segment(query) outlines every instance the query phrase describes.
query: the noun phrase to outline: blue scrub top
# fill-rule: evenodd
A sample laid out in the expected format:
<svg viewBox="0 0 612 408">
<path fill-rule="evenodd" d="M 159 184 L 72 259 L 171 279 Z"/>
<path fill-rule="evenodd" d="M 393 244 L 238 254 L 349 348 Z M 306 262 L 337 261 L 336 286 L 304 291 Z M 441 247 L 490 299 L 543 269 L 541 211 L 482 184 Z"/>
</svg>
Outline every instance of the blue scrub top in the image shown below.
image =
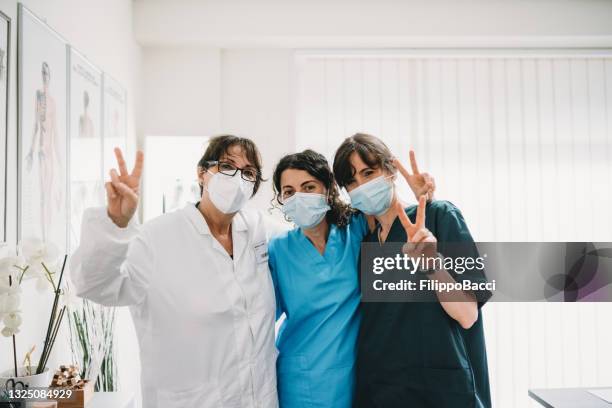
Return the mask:
<svg viewBox="0 0 612 408">
<path fill-rule="evenodd" d="M 276 342 L 279 353 L 277 364 L 279 403 L 281 408 L 319 407 L 351 408 L 355 384 L 356 344 L 360 321 L 359 306 L 360 300 L 359 277 L 357 269 L 361 241 L 367 232 L 367 222 L 362 214 L 353 215 L 350 225 L 341 228 L 331 224 L 326 247 L 322 256 L 299 228 L 294 229 L 272 239 L 269 245 L 269 263 L 275 289 L 277 304 L 277 318 L 285 312 L 286 318 L 281 327 Z"/>
</svg>

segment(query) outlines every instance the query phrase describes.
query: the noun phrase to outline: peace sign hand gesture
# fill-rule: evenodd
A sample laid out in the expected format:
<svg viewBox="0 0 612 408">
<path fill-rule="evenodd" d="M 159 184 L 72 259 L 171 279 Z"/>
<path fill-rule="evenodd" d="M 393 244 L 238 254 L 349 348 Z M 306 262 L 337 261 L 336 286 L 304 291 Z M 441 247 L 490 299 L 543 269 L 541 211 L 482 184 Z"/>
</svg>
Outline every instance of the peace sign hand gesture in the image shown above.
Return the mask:
<svg viewBox="0 0 612 408">
<path fill-rule="evenodd" d="M 398 169 L 414 193 L 418 200 L 420 196 L 425 195 L 427 202 L 431 202 L 434 198 L 435 186 L 435 179 L 427 173 L 420 173 L 418 167 L 416 160 L 414 151 L 410 150 L 409 154 L 412 174 L 403 166 L 399 159 L 395 159 L 393 163 Z"/>
<path fill-rule="evenodd" d="M 105 183 L 108 201 L 107 208 L 108 215 L 111 219 L 118 227 L 125 228 L 136 211 L 139 199 L 139 190 L 140 180 L 142 173 L 144 159 L 144 155 L 142 151 L 137 151 L 135 164 L 131 173 L 128 173 L 125 160 L 120 149 L 116 147 L 114 150 L 119 169 L 119 175 L 116 169 L 112 169 L 110 172 L 111 181 Z"/>
<path fill-rule="evenodd" d="M 422 195 L 419 200 L 415 222 L 414 224 L 406 214 L 403 207 L 399 201 L 395 203 L 396 211 L 401 223 L 407 234 L 407 242 L 403 247 L 403 252 L 412 257 L 419 257 L 423 255 L 428 258 L 437 256 L 437 240 L 433 234 L 425 227 L 425 218 L 426 196 Z"/>
</svg>

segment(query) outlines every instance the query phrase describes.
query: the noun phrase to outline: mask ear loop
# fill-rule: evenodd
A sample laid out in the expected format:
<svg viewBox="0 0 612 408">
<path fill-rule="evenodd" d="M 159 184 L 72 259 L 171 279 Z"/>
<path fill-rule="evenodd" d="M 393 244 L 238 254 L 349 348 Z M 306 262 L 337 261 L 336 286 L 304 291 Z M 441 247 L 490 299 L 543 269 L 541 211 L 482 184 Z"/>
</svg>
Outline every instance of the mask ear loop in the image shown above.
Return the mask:
<svg viewBox="0 0 612 408">
<path fill-rule="evenodd" d="M 205 172 L 205 171 L 202 167 L 198 167 L 198 172 L 197 183 L 203 193 L 204 185 L 203 181 L 200 180 L 200 178 Z M 201 197 L 201 192 L 200 195 Z"/>
<path fill-rule="evenodd" d="M 347 187 L 343 187 L 339 188 L 339 198 L 343 201 L 348 204 L 352 203 L 351 202 L 350 196 L 346 188 Z"/>
<path fill-rule="evenodd" d="M 282 212 L 282 205 L 284 204 L 279 203 L 278 194 L 275 194 L 270 201 L 270 206 L 267 210 L 269 215 L 272 215 L 275 210 L 280 211 L 284 218 L 285 217 L 283 213 Z"/>
<path fill-rule="evenodd" d="M 389 161 L 386 161 L 386 163 L 383 163 L 383 169 L 387 169 L 387 165 L 392 168 L 395 169 L 395 173 L 393 173 L 389 176 L 385 177 L 385 179 L 392 179 L 394 182 L 398 171 L 399 171 L 397 167 L 394 164 L 395 161 L 398 160 L 394 155 L 393 157 L 391 157 Z"/>
<path fill-rule="evenodd" d="M 392 199 L 391 204 L 392 206 L 394 201 L 393 196 L 395 200 L 399 202 L 404 206 L 404 202 L 400 197 L 398 188 L 395 182 L 396 173 L 391 175 L 385 178 L 387 181 L 391 183 L 392 193 Z"/>
<path fill-rule="evenodd" d="M 202 192 L 206 191 L 207 192 L 208 192 L 207 183 L 205 183 L 202 181 L 198 181 L 198 183 L 202 189 Z M 211 173 L 207 167 L 202 173 L 202 174 L 207 173 L 211 174 L 213 177 L 216 173 Z"/>
</svg>

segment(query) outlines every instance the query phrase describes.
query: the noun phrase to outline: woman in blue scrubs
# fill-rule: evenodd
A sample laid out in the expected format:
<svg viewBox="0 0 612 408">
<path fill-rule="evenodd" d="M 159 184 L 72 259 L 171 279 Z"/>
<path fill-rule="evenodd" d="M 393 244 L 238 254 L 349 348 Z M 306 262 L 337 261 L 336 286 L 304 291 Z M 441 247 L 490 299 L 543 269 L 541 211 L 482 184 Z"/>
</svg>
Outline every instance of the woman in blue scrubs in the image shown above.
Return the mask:
<svg viewBox="0 0 612 408">
<path fill-rule="evenodd" d="M 273 181 L 276 199 L 286 217 L 296 224 L 296 228 L 272 239 L 269 244 L 269 263 L 274 283 L 277 303 L 277 316 L 286 315 L 277 338 L 278 357 L 277 366 L 279 401 L 281 408 L 321 407 L 348 408 L 352 406 L 355 387 L 356 342 L 360 323 L 359 305 L 361 301 L 357 268 L 361 241 L 368 231 L 367 221 L 364 215 L 353 210 L 339 198 L 339 191 L 332 172 L 324 156 L 313 151 L 307 150 L 300 153 L 288 155 L 281 159 L 274 172 Z M 416 193 L 434 193 L 431 178 L 422 177 L 411 184 Z"/>
</svg>

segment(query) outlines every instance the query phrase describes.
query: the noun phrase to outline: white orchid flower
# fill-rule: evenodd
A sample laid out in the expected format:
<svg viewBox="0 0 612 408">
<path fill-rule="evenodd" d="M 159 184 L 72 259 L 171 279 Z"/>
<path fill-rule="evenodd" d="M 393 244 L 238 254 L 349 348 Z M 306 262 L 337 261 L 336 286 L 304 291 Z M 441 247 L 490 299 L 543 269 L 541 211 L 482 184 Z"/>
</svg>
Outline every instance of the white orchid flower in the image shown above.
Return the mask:
<svg viewBox="0 0 612 408">
<path fill-rule="evenodd" d="M 12 294 L 19 295 L 22 291 L 20 285 L 16 284 L 10 285 L 9 286 L 8 281 L 4 281 L 0 280 L 0 295 L 8 294 Z"/>
<path fill-rule="evenodd" d="M 71 286 L 68 284 L 66 284 L 63 289 L 63 292 L 60 301 L 62 306 L 66 306 L 70 310 L 81 305 L 81 298 L 77 297 Z"/>
<path fill-rule="evenodd" d="M 56 264 L 58 262 L 60 255 L 59 248 L 54 244 L 50 242 L 45 242 L 38 238 L 28 238 L 21 241 L 20 246 L 20 252 L 30 267 L 44 263 L 49 267 Z"/>
<path fill-rule="evenodd" d="M 0 287 L 0 317 L 3 317 L 5 314 L 18 311 L 19 309 L 21 297 L 21 289 L 19 285 L 9 286 L 9 285 Z"/>
<path fill-rule="evenodd" d="M 21 271 L 25 266 L 25 259 L 18 255 L 15 249 L 11 247 L 4 247 L 0 249 L 0 279 L 4 281 L 11 275 L 14 279 L 19 276 Z"/>
<path fill-rule="evenodd" d="M 1 333 L 4 337 L 10 337 L 19 333 L 19 329 L 18 328 L 14 328 L 4 327 Z"/>
<path fill-rule="evenodd" d="M 22 289 L 20 285 L 15 285 L 15 284 L 13 285 L 8 287 L 8 289 L 6 293 L 9 295 L 13 295 L 18 296 L 22 293 Z"/>
<path fill-rule="evenodd" d="M 12 286 L 10 284 L 9 286 L 9 281 L 8 279 L 0 278 L 0 295 L 2 295 L 7 293 L 11 290 Z"/>
<path fill-rule="evenodd" d="M 7 313 L 19 310 L 20 302 L 20 297 L 18 293 L 7 293 L 0 295 L 0 313 Z"/>
<path fill-rule="evenodd" d="M 40 262 L 39 264 L 29 265 L 27 270 L 24 276 L 23 280 L 29 280 L 36 279 L 47 276 L 47 274 L 44 268 Z"/>
<path fill-rule="evenodd" d="M 6 328 L 13 329 L 13 330 L 17 329 L 21 326 L 22 322 L 22 318 L 20 313 L 16 311 L 14 312 L 6 313 L 4 317 L 3 322 Z"/>
<path fill-rule="evenodd" d="M 8 281 L 8 276 L 14 276 L 17 269 L 14 267 L 15 263 L 14 263 L 12 258 L 8 257 L 2 257 L 4 258 L 0 258 L 0 279 Z"/>
</svg>

